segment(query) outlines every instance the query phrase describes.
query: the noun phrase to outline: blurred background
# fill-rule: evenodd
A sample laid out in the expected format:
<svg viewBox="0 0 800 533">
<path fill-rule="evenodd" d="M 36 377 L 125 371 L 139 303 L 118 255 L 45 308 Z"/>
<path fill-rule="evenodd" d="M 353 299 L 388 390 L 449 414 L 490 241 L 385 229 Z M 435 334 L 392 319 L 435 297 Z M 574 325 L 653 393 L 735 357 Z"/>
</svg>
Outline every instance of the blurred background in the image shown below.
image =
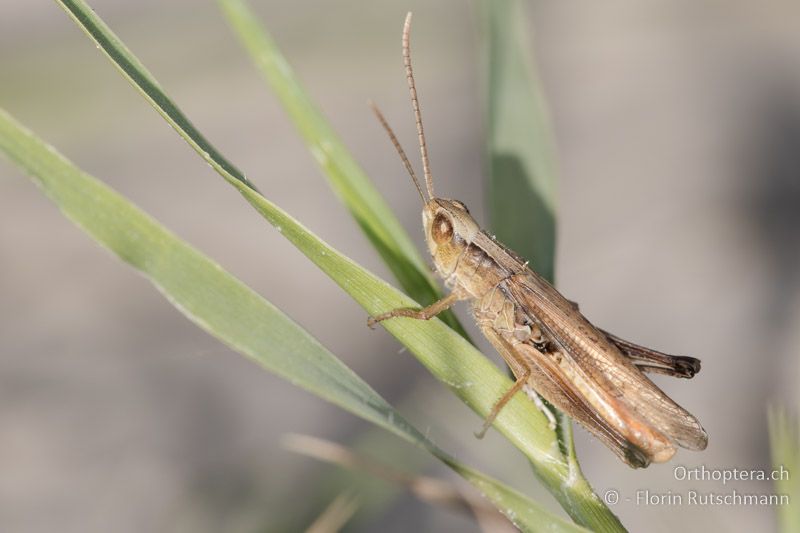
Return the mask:
<svg viewBox="0 0 800 533">
<path fill-rule="evenodd" d="M 632 531 L 761 531 L 775 528 L 774 507 L 635 505 L 635 490 L 771 493 L 768 482 L 676 481 L 673 467 L 770 468 L 765 410 L 770 402 L 797 406 L 800 309 L 800 3 L 789 1 L 618 1 L 602 3 L 534 2 L 529 11 L 540 75 L 551 109 L 560 166 L 557 285 L 597 325 L 650 347 L 701 357 L 704 369 L 693 381 L 654 380 L 700 419 L 711 437 L 705 453 L 680 452 L 671 463 L 633 472 L 580 428 L 575 432 L 583 469 L 598 493 L 618 489 L 623 499 L 613 509 Z M 371 486 L 350 531 L 479 531 L 470 519 L 419 502 L 406 492 L 287 451 L 281 444 L 285 433 L 305 433 L 364 448 L 377 459 L 461 483 L 430 458 L 253 365 L 192 325 L 145 281 L 74 227 L 11 164 L 1 162 L 0 178 L 0 531 L 288 531 L 304 529 L 346 487 Z M 425 372 L 386 332 L 367 329 L 364 312 L 265 222 L 172 131 L 55 4 L 5 0 L 0 19 L 0 105 L 85 170 L 110 184 L 295 318 L 444 448 L 562 512 L 531 474 L 523 457 L 495 433 L 476 441 L 480 420 Z M 400 31 L 406 10 L 415 11 L 414 61 L 438 192 L 465 201 L 483 221 L 484 112 L 478 12 L 473 2 L 252 1 L 254 7 L 315 100 L 422 247 L 419 199 L 365 102 L 374 98 L 410 149 L 415 139 L 400 55 Z M 203 133 L 254 180 L 265 194 L 338 249 L 388 280 L 390 275 L 326 184 L 308 151 L 211 1 L 96 0 L 91 4 L 151 71 Z"/>
</svg>

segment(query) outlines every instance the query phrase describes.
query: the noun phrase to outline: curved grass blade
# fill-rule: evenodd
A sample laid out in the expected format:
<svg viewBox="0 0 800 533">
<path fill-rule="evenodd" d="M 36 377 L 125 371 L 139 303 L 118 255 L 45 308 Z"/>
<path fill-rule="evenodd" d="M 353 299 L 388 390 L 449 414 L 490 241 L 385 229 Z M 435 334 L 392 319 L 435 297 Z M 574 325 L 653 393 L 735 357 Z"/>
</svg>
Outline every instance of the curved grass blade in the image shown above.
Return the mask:
<svg viewBox="0 0 800 533">
<path fill-rule="evenodd" d="M 530 47 L 524 27 L 525 13 L 519 0 L 484 1 L 485 43 L 487 67 L 488 181 L 488 198 L 491 227 L 500 240 L 528 260 L 537 272 L 552 282 L 554 278 L 556 190 L 557 182 L 553 146 L 545 101 L 528 52 Z"/>
<path fill-rule="evenodd" d="M 549 528 L 558 531 L 581 531 L 577 527 L 550 514 L 536 503 L 497 481 L 461 464 L 426 438 L 362 380 L 306 331 L 282 312 L 207 257 L 177 237 L 112 189 L 82 171 L 15 121 L 4 111 L 0 109 L 0 150 L 29 175 L 32 179 L 63 213 L 97 242 L 137 269 L 157 287 L 172 304 L 194 323 L 229 346 L 287 380 L 332 403 L 389 431 L 411 443 L 423 447 L 481 490 L 494 504 L 520 528 L 527 531 Z M 240 188 L 256 195 L 246 184 L 236 181 Z"/>
<path fill-rule="evenodd" d="M 796 416 L 791 415 L 785 408 L 774 405 L 768 409 L 768 425 L 770 441 L 772 463 L 774 470 L 781 470 L 787 473 L 788 477 L 774 480 L 774 490 L 777 496 L 787 498 L 787 504 L 777 505 L 778 529 L 781 533 L 800 533 L 800 503 L 800 479 L 791 472 L 797 472 L 800 465 L 800 423 Z"/>
<path fill-rule="evenodd" d="M 219 153 L 191 123 L 182 112 L 164 93 L 155 79 L 114 33 L 102 21 L 85 2 L 79 1 L 64 0 L 58 2 L 96 43 L 120 70 L 166 120 L 174 126 L 177 121 L 187 133 L 183 137 L 203 158 L 208 163 L 219 172 L 223 172 L 254 190 L 258 190 L 237 168 Z"/>
<path fill-rule="evenodd" d="M 546 418 L 528 399 L 518 395 L 500 412 L 494 426 L 537 466 L 537 475 L 575 521 L 596 530 L 609 531 L 624 530 L 616 517 L 593 492 L 587 481 L 564 459 Z M 471 408 L 485 418 L 495 401 L 511 386 L 510 381 L 465 339 L 437 319 L 425 322 L 398 319 L 381 323 L 422 362 L 436 378 L 445 384 Z M 416 307 L 420 305 L 329 246 L 219 163 L 215 161 L 211 166 L 276 228 L 363 307 L 371 315 L 398 307 Z M 205 158 L 209 154 L 201 151 L 185 116 L 169 112 L 176 107 L 154 81 L 144 87 L 135 81 L 142 76 L 150 76 L 145 72 L 126 73 L 126 69 L 136 65 L 137 61 L 117 62 L 113 59 L 120 55 L 133 57 L 82 0 L 58 0 L 65 9 L 90 37 L 97 31 L 110 34 L 102 40 L 94 40 L 101 47 L 114 46 L 113 50 L 105 52 L 118 68 L 191 146 Z M 159 106 L 165 100 L 171 103 L 168 107 Z"/>
<path fill-rule="evenodd" d="M 275 43 L 243 0 L 220 0 L 219 3 L 230 25 L 291 118 L 336 193 L 349 210 L 405 291 L 414 299 L 425 304 L 438 300 L 440 292 L 419 252 L 381 195 L 336 134 L 330 124 L 311 101 Z M 453 314 L 449 312 L 441 318 L 461 333 L 465 333 Z"/>
<path fill-rule="evenodd" d="M 343 527 L 347 524 L 356 513 L 359 507 L 359 502 L 358 497 L 349 491 L 345 491 L 334 499 L 304 532 L 309 533 L 329 533 L 341 531 Z"/>
</svg>

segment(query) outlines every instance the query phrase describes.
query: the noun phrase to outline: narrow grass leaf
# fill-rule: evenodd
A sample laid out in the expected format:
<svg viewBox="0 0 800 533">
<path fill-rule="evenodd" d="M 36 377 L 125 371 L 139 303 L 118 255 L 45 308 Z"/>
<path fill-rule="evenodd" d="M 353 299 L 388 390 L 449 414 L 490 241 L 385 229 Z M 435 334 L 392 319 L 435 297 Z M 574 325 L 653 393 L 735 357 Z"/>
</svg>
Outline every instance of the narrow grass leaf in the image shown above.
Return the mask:
<svg viewBox="0 0 800 533">
<path fill-rule="evenodd" d="M 777 505 L 776 510 L 778 517 L 779 531 L 783 533 L 800 533 L 800 488 L 800 479 L 795 474 L 800 466 L 800 424 L 795 416 L 788 413 L 786 409 L 778 407 L 771 407 L 768 412 L 768 422 L 773 468 L 777 470 L 782 469 L 788 473 L 786 479 L 774 479 L 775 494 L 779 497 L 788 496 L 788 504 Z"/>
<path fill-rule="evenodd" d="M 222 156 L 211 144 L 191 123 L 182 112 L 164 93 L 155 79 L 114 33 L 104 23 L 84 1 L 60 0 L 59 3 L 96 43 L 118 68 L 166 120 L 175 127 L 180 124 L 179 131 L 183 130 L 182 137 L 213 167 L 233 179 L 238 180 L 255 190 L 255 186 L 235 166 Z"/>
<path fill-rule="evenodd" d="M 529 51 L 530 45 L 525 28 L 526 18 L 521 1 L 516 0 L 483 1 L 485 28 L 485 59 L 487 63 L 487 101 L 488 203 L 491 227 L 499 239 L 529 261 L 536 271 L 552 282 L 554 278 L 556 191 L 557 181 L 553 148 L 546 106 Z"/>
<path fill-rule="evenodd" d="M 0 109 L 0 151 L 27 173 L 66 216 L 100 244 L 137 269 L 157 287 L 173 305 L 197 325 L 229 346 L 287 380 L 429 451 L 473 484 L 522 530 L 581 531 L 576 526 L 552 515 L 534 502 L 505 485 L 461 464 L 422 435 L 360 378 L 300 326 L 213 261 L 174 235 L 149 216 L 104 184 L 83 172 L 19 124 L 4 111 Z M 236 180 L 239 187 L 253 195 L 258 195 L 244 183 Z"/>
</svg>

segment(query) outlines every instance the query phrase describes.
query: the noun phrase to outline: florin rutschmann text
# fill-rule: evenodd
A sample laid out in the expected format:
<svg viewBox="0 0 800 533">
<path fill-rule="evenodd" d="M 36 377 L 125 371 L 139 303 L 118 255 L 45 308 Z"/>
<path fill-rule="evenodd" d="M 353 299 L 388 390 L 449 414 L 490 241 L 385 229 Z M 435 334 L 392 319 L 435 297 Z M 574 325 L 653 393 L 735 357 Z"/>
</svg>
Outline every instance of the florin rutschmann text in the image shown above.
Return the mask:
<svg viewBox="0 0 800 533">
<path fill-rule="evenodd" d="M 688 505 L 707 506 L 712 505 L 735 506 L 781 506 L 790 504 L 790 500 L 787 494 L 746 493 L 734 489 L 729 492 L 705 492 L 694 490 L 690 490 L 683 494 L 671 491 L 661 492 L 656 492 L 645 489 L 636 490 L 635 505 L 654 506 L 675 506 Z"/>
</svg>

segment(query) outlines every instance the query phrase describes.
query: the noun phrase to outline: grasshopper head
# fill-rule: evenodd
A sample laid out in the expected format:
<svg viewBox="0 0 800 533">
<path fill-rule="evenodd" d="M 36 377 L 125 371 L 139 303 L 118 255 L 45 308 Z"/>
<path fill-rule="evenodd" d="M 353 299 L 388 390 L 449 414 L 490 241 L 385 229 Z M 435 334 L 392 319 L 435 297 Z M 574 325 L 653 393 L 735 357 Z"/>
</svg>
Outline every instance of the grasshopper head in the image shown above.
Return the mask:
<svg viewBox="0 0 800 533">
<path fill-rule="evenodd" d="M 425 204 L 422 215 L 426 241 L 437 270 L 445 278 L 455 270 L 459 258 L 479 232 L 480 228 L 469 212 L 466 206 L 461 201 L 438 198 L 433 198 Z"/>
</svg>

